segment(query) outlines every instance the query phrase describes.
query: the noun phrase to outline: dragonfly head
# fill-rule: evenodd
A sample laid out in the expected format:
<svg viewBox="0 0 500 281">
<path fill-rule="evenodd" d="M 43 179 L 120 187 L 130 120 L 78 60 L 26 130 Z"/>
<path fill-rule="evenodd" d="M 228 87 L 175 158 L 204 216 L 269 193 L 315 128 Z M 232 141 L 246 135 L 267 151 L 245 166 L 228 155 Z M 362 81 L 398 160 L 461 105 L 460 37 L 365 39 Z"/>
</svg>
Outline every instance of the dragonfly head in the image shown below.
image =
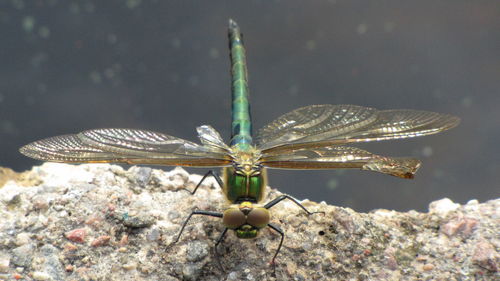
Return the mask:
<svg viewBox="0 0 500 281">
<path fill-rule="evenodd" d="M 226 227 L 235 231 L 237 238 L 247 239 L 254 238 L 259 234 L 259 230 L 267 226 L 270 220 L 270 215 L 269 211 L 265 208 L 261 207 L 254 207 L 251 202 L 245 201 L 226 210 L 223 214 L 223 222 Z"/>
</svg>

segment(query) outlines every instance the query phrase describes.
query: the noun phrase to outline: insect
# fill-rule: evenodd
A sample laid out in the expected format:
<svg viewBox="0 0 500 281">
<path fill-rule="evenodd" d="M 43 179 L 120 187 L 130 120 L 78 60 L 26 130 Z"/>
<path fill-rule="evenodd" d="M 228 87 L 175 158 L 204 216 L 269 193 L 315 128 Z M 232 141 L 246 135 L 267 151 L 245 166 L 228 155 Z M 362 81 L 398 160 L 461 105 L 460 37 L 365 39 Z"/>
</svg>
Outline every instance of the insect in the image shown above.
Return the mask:
<svg viewBox="0 0 500 281">
<path fill-rule="evenodd" d="M 233 230 L 238 238 L 255 238 L 261 229 L 268 227 L 280 234 L 281 239 L 272 260 L 273 264 L 283 244 L 284 234 L 280 227 L 270 222 L 270 208 L 285 199 L 291 200 L 308 214 L 312 214 L 299 201 L 288 195 L 282 195 L 265 204 L 261 204 L 267 182 L 266 168 L 291 169 L 329 169 L 352 168 L 383 173 L 403 178 L 412 178 L 420 165 L 420 160 L 409 158 L 393 158 L 377 155 L 355 147 L 344 146 L 355 143 L 408 138 L 433 134 L 455 127 L 460 122 L 456 116 L 424 111 L 408 110 L 377 110 L 372 108 L 353 105 L 312 105 L 300 108 L 287 113 L 260 129 L 254 139 L 252 133 L 245 51 L 240 30 L 235 21 L 229 20 L 229 43 L 231 64 L 232 110 L 231 138 L 228 146 L 218 132 L 208 124 L 197 127 L 200 144 L 157 132 L 129 129 L 95 129 L 73 134 L 52 137 L 34 142 L 20 148 L 22 154 L 40 160 L 58 162 L 81 163 L 115 163 L 202 167 L 222 167 L 222 178 L 211 170 L 202 179 L 194 189 L 193 195 L 207 176 L 214 176 L 232 206 L 222 212 L 195 210 L 186 219 L 175 241 L 178 241 L 185 227 L 193 215 L 203 215 L 221 218 L 225 228 L 215 243 L 215 252 L 229 230 Z"/>
</svg>

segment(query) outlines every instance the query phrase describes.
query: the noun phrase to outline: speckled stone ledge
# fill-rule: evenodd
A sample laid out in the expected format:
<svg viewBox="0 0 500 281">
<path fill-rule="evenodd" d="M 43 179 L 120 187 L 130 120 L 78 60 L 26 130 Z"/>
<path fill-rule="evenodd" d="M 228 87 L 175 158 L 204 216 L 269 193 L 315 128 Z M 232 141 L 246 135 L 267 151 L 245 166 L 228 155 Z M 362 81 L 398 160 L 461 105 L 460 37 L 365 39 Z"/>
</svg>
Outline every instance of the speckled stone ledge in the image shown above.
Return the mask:
<svg viewBox="0 0 500 281">
<path fill-rule="evenodd" d="M 472 200 L 465 205 L 456 204 L 447 199 L 431 202 L 428 213 L 377 210 L 365 215 L 352 210 L 304 200 L 303 204 L 311 210 L 325 212 L 308 216 L 291 202 L 284 202 L 272 209 L 272 221 L 285 231 L 285 242 L 274 269 L 269 263 L 279 241 L 279 236 L 266 229 L 256 240 L 239 240 L 230 232 L 220 249 L 224 272 L 217 265 L 213 252 L 214 243 L 224 226 L 219 219 L 207 217 L 197 217 L 189 224 L 179 242 L 172 244 L 181 224 L 193 209 L 221 211 L 228 205 L 214 180 L 209 179 L 194 196 L 184 189 L 193 189 L 202 176 L 191 175 L 179 168 L 167 172 L 146 167 L 132 167 L 127 170 L 115 165 L 71 165 L 47 163 L 20 174 L 9 172 L 7 168 L 0 171 L 0 233 L 0 280 L 232 280 L 500 280 L 500 198 L 483 203 Z M 280 194 L 277 190 L 269 190 L 269 199 L 274 198 Z"/>
</svg>

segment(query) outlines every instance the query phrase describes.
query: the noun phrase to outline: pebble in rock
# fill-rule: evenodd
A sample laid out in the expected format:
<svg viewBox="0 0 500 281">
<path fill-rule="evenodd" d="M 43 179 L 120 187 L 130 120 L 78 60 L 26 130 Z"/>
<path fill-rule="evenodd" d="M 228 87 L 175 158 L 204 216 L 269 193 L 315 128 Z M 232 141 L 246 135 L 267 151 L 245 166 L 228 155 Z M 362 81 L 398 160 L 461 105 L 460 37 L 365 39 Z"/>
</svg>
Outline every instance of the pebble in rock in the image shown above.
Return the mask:
<svg viewBox="0 0 500 281">
<path fill-rule="evenodd" d="M 185 265 L 182 272 L 185 281 L 186 280 L 199 280 L 199 277 L 201 272 L 201 268 L 199 265 L 195 264 L 188 264 L 186 265 Z"/>
<path fill-rule="evenodd" d="M 441 215 L 445 215 L 449 212 L 453 211 L 460 207 L 460 204 L 455 203 L 449 199 L 447 198 L 443 198 L 445 199 L 438 200 L 430 203 L 429 206 L 429 212 L 434 212 Z"/>
<path fill-rule="evenodd" d="M 485 241 L 480 241 L 476 246 L 474 253 L 472 257 L 472 261 L 482 267 L 493 272 L 498 272 L 500 267 L 500 255 L 491 244 Z"/>
<path fill-rule="evenodd" d="M 0 272 L 4 272 L 2 273 L 8 272 L 9 267 L 10 263 L 10 258 L 7 256 L 0 256 Z"/>
<path fill-rule="evenodd" d="M 7 205 L 14 205 L 20 203 L 21 197 L 21 191 L 17 188 L 14 186 L 6 186 L 2 188 L 2 192 L 0 194 L 0 201 L 1 201 Z"/>
<path fill-rule="evenodd" d="M 24 232 L 16 235 L 15 245 L 21 246 L 29 243 L 30 241 L 30 235 L 31 234 Z"/>
<path fill-rule="evenodd" d="M 125 215 L 123 217 L 123 225 L 124 225 L 131 228 L 142 228 L 150 226 L 154 223 L 154 218 L 148 215 L 144 214 L 140 213 L 142 214 L 134 215 L 135 216 Z"/>
<path fill-rule="evenodd" d="M 109 235 L 103 235 L 101 236 L 100 236 L 91 242 L 91 246 L 95 247 L 99 247 L 108 244 L 111 238 Z"/>
<path fill-rule="evenodd" d="M 158 228 L 152 228 L 148 233 L 146 237 L 148 241 L 157 241 L 160 237 L 160 230 L 159 232 Z"/>
<path fill-rule="evenodd" d="M 40 247 L 40 253 L 43 258 L 44 262 L 43 267 L 43 272 L 48 273 L 52 280 L 59 281 L 65 281 L 65 276 L 64 269 L 58 257 L 59 255 L 59 250 L 53 246 L 49 244 Z"/>
<path fill-rule="evenodd" d="M 12 263 L 18 266 L 26 267 L 30 265 L 32 260 L 33 254 L 35 249 L 35 245 L 33 244 L 27 244 L 18 247 L 12 250 Z"/>
<path fill-rule="evenodd" d="M 68 240 L 79 243 L 83 243 L 85 240 L 86 234 L 86 230 L 85 228 L 81 228 L 79 229 L 75 229 L 66 233 L 65 235 Z"/>
<path fill-rule="evenodd" d="M 130 169 L 136 168 L 133 171 L 134 179 L 135 177 L 135 182 L 141 187 L 145 187 L 149 182 L 151 177 L 152 169 L 148 167 L 134 167 Z"/>
<path fill-rule="evenodd" d="M 50 279 L 50 275 L 47 273 L 38 271 L 34 271 L 36 272 L 33 272 L 32 276 L 34 280 L 38 280 L 42 281 L 44 280 L 48 280 Z"/>
<path fill-rule="evenodd" d="M 191 262 L 195 262 L 201 260 L 207 256 L 209 252 L 209 246 L 207 243 L 200 241 L 193 241 L 188 244 L 187 249 L 187 255 L 186 259 Z"/>
</svg>

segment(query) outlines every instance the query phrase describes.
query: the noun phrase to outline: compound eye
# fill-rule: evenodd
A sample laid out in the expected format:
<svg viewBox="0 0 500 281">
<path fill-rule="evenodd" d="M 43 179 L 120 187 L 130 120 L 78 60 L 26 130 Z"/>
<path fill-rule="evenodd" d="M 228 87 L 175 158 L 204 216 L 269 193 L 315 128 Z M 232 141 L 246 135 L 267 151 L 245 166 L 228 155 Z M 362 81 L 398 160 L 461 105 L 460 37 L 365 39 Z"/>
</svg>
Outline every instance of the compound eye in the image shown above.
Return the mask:
<svg viewBox="0 0 500 281">
<path fill-rule="evenodd" d="M 247 223 L 257 228 L 262 228 L 266 227 L 270 220 L 270 215 L 268 210 L 264 208 L 258 207 L 260 208 L 255 208 L 248 213 L 247 218 Z"/>
<path fill-rule="evenodd" d="M 235 229 L 246 223 L 246 218 L 244 213 L 238 209 L 232 208 L 225 210 L 223 214 L 223 223 L 227 228 L 231 229 Z"/>
</svg>

